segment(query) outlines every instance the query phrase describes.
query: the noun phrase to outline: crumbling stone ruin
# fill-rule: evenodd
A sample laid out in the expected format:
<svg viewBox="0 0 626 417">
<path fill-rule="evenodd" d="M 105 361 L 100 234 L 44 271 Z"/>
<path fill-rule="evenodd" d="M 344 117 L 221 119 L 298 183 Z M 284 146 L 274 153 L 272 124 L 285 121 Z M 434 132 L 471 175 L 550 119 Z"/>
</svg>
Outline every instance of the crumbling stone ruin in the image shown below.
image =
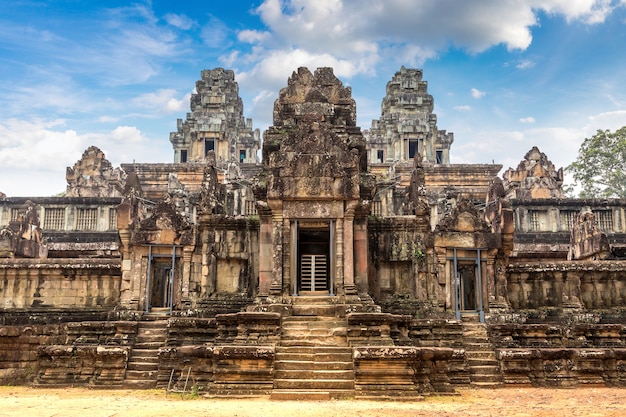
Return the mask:
<svg viewBox="0 0 626 417">
<path fill-rule="evenodd" d="M 233 70 L 202 70 L 187 117 L 169 137 L 174 149 L 174 163 L 124 164 L 114 169 L 101 150 L 91 146 L 66 174 L 68 185 L 65 197 L 23 198 L 0 196 L 0 381 L 36 385 L 184 389 L 185 385 L 212 396 L 268 395 L 276 399 L 315 398 L 420 398 L 431 393 L 453 393 L 458 386 L 491 387 L 522 385 L 567 387 L 585 384 L 626 386 L 625 201 L 565 199 L 562 188 L 563 175 L 536 146 L 499 179 L 500 164 L 449 164 L 453 134 L 440 130 L 421 70 L 401 68 L 388 83 L 380 117 L 367 132 L 356 125 L 356 105 L 351 93 L 329 68 L 296 69 L 274 103 L 273 125 L 266 129 L 259 162 L 259 134 L 245 118 Z"/>
</svg>

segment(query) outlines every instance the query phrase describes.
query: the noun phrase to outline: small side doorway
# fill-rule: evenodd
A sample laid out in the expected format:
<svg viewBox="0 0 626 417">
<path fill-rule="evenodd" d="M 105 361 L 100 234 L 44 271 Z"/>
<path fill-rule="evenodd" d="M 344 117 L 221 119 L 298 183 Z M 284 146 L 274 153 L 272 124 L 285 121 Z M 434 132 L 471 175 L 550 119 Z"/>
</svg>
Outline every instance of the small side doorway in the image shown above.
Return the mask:
<svg viewBox="0 0 626 417">
<path fill-rule="evenodd" d="M 461 254 L 454 248 L 452 258 L 448 258 L 452 263 L 452 268 L 454 292 L 454 307 L 457 320 L 460 320 L 462 315 L 479 315 L 480 322 L 484 322 L 484 312 L 482 294 L 481 249 L 460 249 Z"/>
<path fill-rule="evenodd" d="M 170 263 L 158 262 L 153 263 L 153 276 L 150 300 L 150 308 L 169 308 L 172 304 L 171 296 L 173 283 L 173 270 Z"/>
<path fill-rule="evenodd" d="M 145 290 L 146 300 L 145 309 L 146 313 L 157 309 L 162 310 L 167 308 L 171 314 L 175 303 L 176 286 L 180 287 L 180 283 L 176 284 L 177 277 L 180 277 L 181 268 L 180 259 L 181 247 L 174 245 L 149 245 L 148 253 L 147 280 Z"/>
<path fill-rule="evenodd" d="M 460 262 L 457 266 L 457 272 L 460 289 L 460 295 L 459 299 L 460 303 L 460 309 L 463 311 L 477 311 L 477 298 L 476 273 L 477 267 L 475 263 Z"/>
</svg>

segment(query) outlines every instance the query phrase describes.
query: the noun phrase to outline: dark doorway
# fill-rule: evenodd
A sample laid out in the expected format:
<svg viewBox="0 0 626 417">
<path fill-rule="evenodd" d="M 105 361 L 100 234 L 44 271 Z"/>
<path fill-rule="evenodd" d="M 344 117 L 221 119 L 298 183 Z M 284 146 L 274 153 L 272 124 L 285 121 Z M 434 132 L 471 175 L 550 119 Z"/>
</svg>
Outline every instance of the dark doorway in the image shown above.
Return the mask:
<svg viewBox="0 0 626 417">
<path fill-rule="evenodd" d="M 460 291 L 460 309 L 466 311 L 476 311 L 478 306 L 477 299 L 476 270 L 476 265 L 473 261 L 472 263 L 459 263 L 457 266 L 457 273 L 459 277 Z"/>
<path fill-rule="evenodd" d="M 153 265 L 152 283 L 150 293 L 150 308 L 163 308 L 171 306 L 171 285 L 173 285 L 172 268 L 171 263 L 167 262 L 155 262 Z"/>
<path fill-rule="evenodd" d="M 301 228 L 298 233 L 298 293 L 328 293 L 330 288 L 329 282 L 330 272 L 330 233 L 329 228 L 321 229 L 313 229 Z"/>
</svg>

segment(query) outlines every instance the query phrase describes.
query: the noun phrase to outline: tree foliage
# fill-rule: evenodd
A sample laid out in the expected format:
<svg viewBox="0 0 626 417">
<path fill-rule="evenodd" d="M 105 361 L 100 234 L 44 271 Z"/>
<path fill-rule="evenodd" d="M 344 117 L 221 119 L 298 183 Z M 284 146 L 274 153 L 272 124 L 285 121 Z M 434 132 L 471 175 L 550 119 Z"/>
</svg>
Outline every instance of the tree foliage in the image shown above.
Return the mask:
<svg viewBox="0 0 626 417">
<path fill-rule="evenodd" d="M 566 170 L 573 174 L 575 185 L 580 188 L 580 197 L 587 198 L 626 198 L 626 125 L 612 133 L 608 130 L 599 130 L 591 138 L 586 138 L 580 147 L 576 161 L 569 165 Z"/>
</svg>

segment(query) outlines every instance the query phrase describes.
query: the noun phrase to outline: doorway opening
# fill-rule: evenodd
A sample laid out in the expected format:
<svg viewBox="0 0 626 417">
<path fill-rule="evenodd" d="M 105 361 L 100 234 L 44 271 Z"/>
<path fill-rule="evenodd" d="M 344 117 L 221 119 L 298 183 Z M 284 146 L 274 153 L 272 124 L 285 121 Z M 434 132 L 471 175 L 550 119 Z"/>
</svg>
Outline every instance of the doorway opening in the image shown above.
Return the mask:
<svg viewBox="0 0 626 417">
<path fill-rule="evenodd" d="M 476 272 L 477 266 L 475 263 L 459 262 L 457 266 L 457 272 L 459 280 L 460 290 L 460 307 L 461 311 L 476 311 L 477 307 L 477 299 Z"/>
<path fill-rule="evenodd" d="M 293 296 L 304 295 L 333 295 L 334 270 L 333 235 L 333 220 L 325 221 L 306 220 L 304 221 L 294 220 L 291 225 L 291 277 Z"/>
<path fill-rule="evenodd" d="M 481 253 L 481 249 L 459 249 L 460 253 L 454 248 L 452 257 L 448 258 L 452 263 L 452 281 L 454 289 L 454 307 L 457 320 L 460 320 L 462 315 L 478 314 L 481 322 L 484 322 L 484 312 L 482 290 Z"/>
<path fill-rule="evenodd" d="M 146 313 L 156 309 L 162 310 L 167 309 L 171 314 L 175 301 L 175 296 L 176 278 L 180 276 L 180 254 L 176 251 L 180 252 L 181 247 L 175 245 L 171 246 L 167 245 L 149 245 L 148 252 L 148 264 L 146 288 L 146 302 L 145 309 Z M 169 248 L 172 253 L 167 253 Z"/>
</svg>

